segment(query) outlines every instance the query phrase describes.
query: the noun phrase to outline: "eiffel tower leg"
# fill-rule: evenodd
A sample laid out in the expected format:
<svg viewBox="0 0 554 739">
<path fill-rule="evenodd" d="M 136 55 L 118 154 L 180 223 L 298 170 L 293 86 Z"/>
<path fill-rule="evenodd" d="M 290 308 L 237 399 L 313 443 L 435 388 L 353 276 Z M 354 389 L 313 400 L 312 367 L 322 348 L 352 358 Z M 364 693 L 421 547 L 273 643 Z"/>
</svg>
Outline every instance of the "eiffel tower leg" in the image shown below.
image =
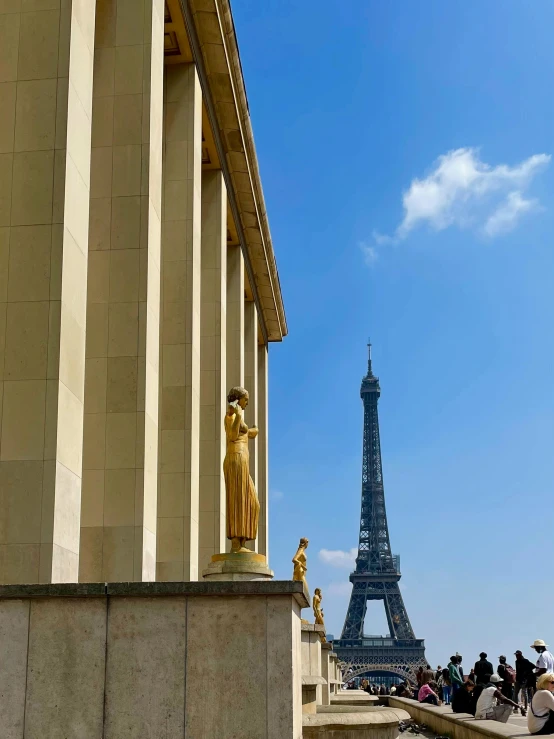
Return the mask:
<svg viewBox="0 0 554 739">
<path fill-rule="evenodd" d="M 385 583 L 385 607 L 391 635 L 395 638 L 402 639 L 414 639 L 415 635 L 411 626 L 399 587 L 398 583 Z"/>
<path fill-rule="evenodd" d="M 341 638 L 358 639 L 362 638 L 367 605 L 367 600 L 366 587 L 364 583 L 356 583 L 353 588 Z"/>
</svg>

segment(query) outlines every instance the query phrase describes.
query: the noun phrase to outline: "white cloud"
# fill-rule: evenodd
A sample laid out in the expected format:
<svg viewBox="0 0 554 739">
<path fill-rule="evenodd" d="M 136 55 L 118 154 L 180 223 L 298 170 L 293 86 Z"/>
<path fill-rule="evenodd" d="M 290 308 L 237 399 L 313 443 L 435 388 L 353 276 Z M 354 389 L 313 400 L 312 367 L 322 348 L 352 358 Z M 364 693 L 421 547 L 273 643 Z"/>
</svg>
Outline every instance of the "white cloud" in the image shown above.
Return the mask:
<svg viewBox="0 0 554 739">
<path fill-rule="evenodd" d="M 344 568 L 353 568 L 355 564 L 355 560 L 358 552 L 355 547 L 348 551 L 320 549 L 318 557 L 321 561 L 333 567 Z"/>
<path fill-rule="evenodd" d="M 367 266 L 373 266 L 378 257 L 377 251 L 374 246 L 369 245 L 365 242 L 360 242 L 359 245 L 360 248 L 364 257 L 364 260 Z"/>
<path fill-rule="evenodd" d="M 283 499 L 284 495 L 282 491 L 275 490 L 270 492 L 270 499 L 275 502 L 280 501 Z"/>
<path fill-rule="evenodd" d="M 375 243 L 379 245 L 404 240 L 416 227 L 425 224 L 438 231 L 454 226 L 461 228 L 472 228 L 490 237 L 513 230 L 522 215 L 538 208 L 538 201 L 524 198 L 524 192 L 530 185 L 534 177 L 550 163 L 551 155 L 537 154 L 512 167 L 505 164 L 492 166 L 481 160 L 477 148 L 459 148 L 438 157 L 431 172 L 423 179 L 414 178 L 403 196 L 404 217 L 393 236 L 387 236 L 374 232 Z"/>
<path fill-rule="evenodd" d="M 352 584 L 348 581 L 342 581 L 338 582 L 331 582 L 327 587 L 324 594 L 327 594 L 342 597 L 350 595 L 352 588 Z"/>
<path fill-rule="evenodd" d="M 536 199 L 524 199 L 520 191 L 510 192 L 507 197 L 488 218 L 484 226 L 484 231 L 487 236 L 493 237 L 501 233 L 509 231 L 513 229 L 521 215 L 532 210 L 539 210 L 540 207 Z"/>
</svg>

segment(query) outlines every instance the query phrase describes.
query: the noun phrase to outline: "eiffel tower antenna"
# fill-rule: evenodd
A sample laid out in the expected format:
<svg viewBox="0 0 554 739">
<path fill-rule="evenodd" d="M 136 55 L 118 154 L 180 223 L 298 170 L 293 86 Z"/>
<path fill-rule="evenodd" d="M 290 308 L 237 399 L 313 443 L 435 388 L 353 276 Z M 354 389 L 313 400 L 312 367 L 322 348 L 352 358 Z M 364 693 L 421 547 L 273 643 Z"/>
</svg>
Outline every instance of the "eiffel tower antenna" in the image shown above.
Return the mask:
<svg viewBox="0 0 554 739">
<path fill-rule="evenodd" d="M 394 673 L 399 676 L 412 678 L 420 665 L 425 666 L 424 640 L 416 639 L 398 586 L 401 577 L 399 557 L 392 554 L 389 535 L 385 503 L 378 414 L 378 400 L 381 392 L 378 378 L 372 373 L 371 342 L 368 338 L 368 371 L 361 384 L 361 394 L 364 410 L 361 511 L 358 552 L 355 569 L 349 579 L 353 586 L 349 605 L 341 637 L 333 643 L 339 658 L 352 669 L 351 676 L 380 672 Z M 371 600 L 383 601 L 389 630 L 389 636 L 367 638 L 363 633 L 367 604 Z"/>
</svg>

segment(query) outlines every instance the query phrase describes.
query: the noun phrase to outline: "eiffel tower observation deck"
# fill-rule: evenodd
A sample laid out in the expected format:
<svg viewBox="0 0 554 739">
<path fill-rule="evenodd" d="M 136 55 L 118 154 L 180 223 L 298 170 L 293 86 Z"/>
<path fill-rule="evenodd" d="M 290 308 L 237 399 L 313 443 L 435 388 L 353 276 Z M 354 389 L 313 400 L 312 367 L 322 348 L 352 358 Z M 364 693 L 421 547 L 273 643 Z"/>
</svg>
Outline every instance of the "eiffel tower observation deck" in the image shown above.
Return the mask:
<svg viewBox="0 0 554 739">
<path fill-rule="evenodd" d="M 368 370 L 362 381 L 361 390 L 364 412 L 361 510 L 359 542 L 356 566 L 349 579 L 353 587 L 341 638 L 334 641 L 334 649 L 346 666 L 342 673 L 349 677 L 368 675 L 392 678 L 396 676 L 413 679 L 419 666 L 426 664 L 423 640 L 415 637 L 399 587 L 401 575 L 399 556 L 392 554 L 390 543 L 385 503 L 378 415 L 378 400 L 380 396 L 379 380 L 372 372 L 371 347 L 368 343 Z M 390 634 L 384 636 L 364 636 L 364 624 L 368 601 L 383 601 Z"/>
</svg>

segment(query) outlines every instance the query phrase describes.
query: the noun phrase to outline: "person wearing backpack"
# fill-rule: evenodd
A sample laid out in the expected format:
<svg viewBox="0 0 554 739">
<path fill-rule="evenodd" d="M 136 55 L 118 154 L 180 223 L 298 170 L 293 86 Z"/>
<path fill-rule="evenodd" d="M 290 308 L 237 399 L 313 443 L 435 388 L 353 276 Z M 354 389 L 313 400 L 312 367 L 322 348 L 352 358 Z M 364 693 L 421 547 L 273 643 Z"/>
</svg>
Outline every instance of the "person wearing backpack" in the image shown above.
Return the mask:
<svg viewBox="0 0 554 739">
<path fill-rule="evenodd" d="M 497 673 L 501 678 L 503 682 L 501 688 L 502 693 L 507 699 L 513 700 L 513 693 L 516 676 L 516 672 L 514 668 L 508 664 L 504 655 L 499 656 L 499 664 L 497 669 Z"/>
</svg>

